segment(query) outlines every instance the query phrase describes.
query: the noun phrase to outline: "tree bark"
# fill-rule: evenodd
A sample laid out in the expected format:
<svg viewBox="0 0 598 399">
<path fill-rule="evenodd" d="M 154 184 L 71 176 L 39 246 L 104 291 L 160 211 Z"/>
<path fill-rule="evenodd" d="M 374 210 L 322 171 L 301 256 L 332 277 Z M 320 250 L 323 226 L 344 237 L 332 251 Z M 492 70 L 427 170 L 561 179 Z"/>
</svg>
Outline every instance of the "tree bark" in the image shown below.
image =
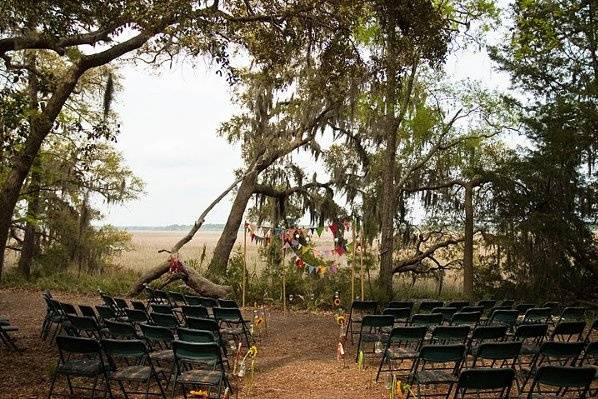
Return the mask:
<svg viewBox="0 0 598 399">
<path fill-rule="evenodd" d="M 223 274 L 226 270 L 229 257 L 237 238 L 238 232 L 242 222 L 244 213 L 248 203 L 252 196 L 257 182 L 257 172 L 253 172 L 245 176 L 241 182 L 222 233 L 214 250 L 212 258 L 209 267 L 210 272 L 218 274 Z"/>
<path fill-rule="evenodd" d="M 33 168 L 30 181 L 30 190 L 25 230 L 18 266 L 20 273 L 28 280 L 30 280 L 31 274 L 31 264 L 36 252 L 36 222 L 40 209 L 40 181 L 39 160 L 36 160 L 36 164 Z"/>
<path fill-rule="evenodd" d="M 464 185 L 465 191 L 464 205 L 465 211 L 464 253 L 463 256 L 463 291 L 466 298 L 471 299 L 473 298 L 473 239 L 474 233 L 473 190 L 473 184 L 469 182 Z"/>
</svg>

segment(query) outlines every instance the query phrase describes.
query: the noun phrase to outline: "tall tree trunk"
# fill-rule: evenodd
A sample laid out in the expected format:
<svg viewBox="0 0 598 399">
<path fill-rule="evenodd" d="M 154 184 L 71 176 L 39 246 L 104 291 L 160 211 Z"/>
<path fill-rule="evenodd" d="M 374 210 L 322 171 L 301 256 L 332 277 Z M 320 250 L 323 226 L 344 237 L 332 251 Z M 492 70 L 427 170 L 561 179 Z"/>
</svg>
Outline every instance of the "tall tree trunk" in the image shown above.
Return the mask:
<svg viewBox="0 0 598 399">
<path fill-rule="evenodd" d="M 473 203 L 473 185 L 469 182 L 464 186 L 465 190 L 464 209 L 465 207 L 465 224 L 463 266 L 463 291 L 466 298 L 471 299 L 473 298 L 473 241 L 474 231 L 473 224 L 474 226 Z"/>
<path fill-rule="evenodd" d="M 230 212 L 228 218 L 221 235 L 214 250 L 212 258 L 209 267 L 210 272 L 217 274 L 223 274 L 226 270 L 228 261 L 236 240 L 243 218 L 244 213 L 248 203 L 254 191 L 257 180 L 258 173 L 254 171 L 246 175 L 243 179 L 238 189 Z"/>
<path fill-rule="evenodd" d="M 18 266 L 20 273 L 28 280 L 30 280 L 31 274 L 31 265 L 36 252 L 36 222 L 40 209 L 40 184 L 41 186 L 40 166 L 39 159 L 37 159 L 31 173 L 29 191 L 30 189 L 25 230 Z"/>
</svg>

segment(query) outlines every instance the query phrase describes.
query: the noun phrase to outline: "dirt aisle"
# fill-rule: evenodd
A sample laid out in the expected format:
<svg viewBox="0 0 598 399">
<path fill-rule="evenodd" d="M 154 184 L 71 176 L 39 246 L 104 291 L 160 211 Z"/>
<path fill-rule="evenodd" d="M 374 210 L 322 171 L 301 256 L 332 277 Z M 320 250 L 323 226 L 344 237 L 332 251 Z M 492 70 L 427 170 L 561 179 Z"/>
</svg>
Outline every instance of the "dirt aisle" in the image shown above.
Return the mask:
<svg viewBox="0 0 598 399">
<path fill-rule="evenodd" d="M 270 317 L 268 334 L 260 339 L 257 345 L 258 349 L 257 365 L 253 389 L 244 388 L 240 398 L 280 399 L 294 398 L 335 399 L 386 398 L 384 383 L 373 383 L 376 367 L 373 363 L 365 370 L 358 370 L 353 362 L 354 347 L 348 346 L 345 367 L 336 361 L 336 349 L 338 330 L 332 315 L 314 314 L 303 312 L 291 312 L 286 315 L 274 311 Z M 21 355 L 0 348 L 0 398 L 46 398 L 49 387 L 49 372 L 55 364 L 57 353 L 53 346 L 42 342 L 39 336 L 40 328 L 46 309 L 39 291 L 13 290 L 1 289 L 0 294 L 0 315 L 7 316 L 20 330 L 16 335 L 18 344 L 26 349 Z M 76 295 L 56 294 L 57 299 L 72 303 L 97 304 L 100 298 Z"/>
</svg>

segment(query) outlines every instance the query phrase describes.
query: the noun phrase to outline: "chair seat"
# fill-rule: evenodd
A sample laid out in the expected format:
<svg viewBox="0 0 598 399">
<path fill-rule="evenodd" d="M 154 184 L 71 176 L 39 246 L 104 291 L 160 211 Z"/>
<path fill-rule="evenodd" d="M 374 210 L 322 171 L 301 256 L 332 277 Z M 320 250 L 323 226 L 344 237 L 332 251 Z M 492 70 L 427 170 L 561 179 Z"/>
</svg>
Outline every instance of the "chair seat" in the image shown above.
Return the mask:
<svg viewBox="0 0 598 399">
<path fill-rule="evenodd" d="M 57 369 L 57 372 L 61 374 L 79 376 L 94 376 L 102 373 L 102 367 L 100 361 L 95 359 L 91 359 L 87 360 L 68 360 L 60 364 Z"/>
<path fill-rule="evenodd" d="M 449 372 L 440 370 L 423 370 L 415 373 L 414 377 L 416 382 L 422 384 L 445 383 L 457 383 L 457 377 L 453 374 Z"/>
<path fill-rule="evenodd" d="M 393 359 L 412 359 L 417 358 L 419 354 L 417 351 L 404 348 L 389 348 L 387 352 L 390 358 Z"/>
<path fill-rule="evenodd" d="M 538 353 L 539 351 L 539 347 L 538 345 L 530 344 L 525 344 L 527 345 L 522 345 L 520 354 L 523 355 L 533 355 Z"/>
<path fill-rule="evenodd" d="M 384 342 L 387 340 L 387 336 L 385 334 L 367 333 L 363 333 L 362 332 L 361 337 L 362 342 L 373 342 L 380 341 Z"/>
<path fill-rule="evenodd" d="M 182 372 L 177 378 L 177 382 L 184 384 L 211 385 L 217 385 L 221 382 L 223 377 L 222 372 L 214 370 L 208 370 L 196 369 Z"/>
<path fill-rule="evenodd" d="M 111 374 L 111 378 L 115 380 L 125 380 L 142 381 L 146 381 L 150 378 L 151 374 L 151 370 L 150 366 L 137 365 L 135 366 L 130 366 L 119 369 Z M 160 369 L 156 369 L 157 373 Z"/>
<path fill-rule="evenodd" d="M 174 354 L 172 349 L 164 349 L 166 350 L 161 350 L 149 353 L 151 359 L 157 361 L 172 361 L 174 358 Z"/>
</svg>

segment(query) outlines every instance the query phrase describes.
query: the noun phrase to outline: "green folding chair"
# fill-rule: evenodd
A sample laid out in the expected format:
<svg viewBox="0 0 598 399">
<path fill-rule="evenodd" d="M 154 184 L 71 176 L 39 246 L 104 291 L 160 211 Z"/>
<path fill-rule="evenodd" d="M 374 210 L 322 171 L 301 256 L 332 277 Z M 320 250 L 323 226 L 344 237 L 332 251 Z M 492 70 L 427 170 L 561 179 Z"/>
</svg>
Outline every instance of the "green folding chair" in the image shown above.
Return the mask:
<svg viewBox="0 0 598 399">
<path fill-rule="evenodd" d="M 423 301 L 419 304 L 418 313 L 430 313 L 434 308 L 443 307 L 444 303 L 441 301 Z"/>
<path fill-rule="evenodd" d="M 407 372 L 411 370 L 412 364 L 405 368 L 401 368 L 402 363 L 406 361 L 413 361 L 418 357 L 420 349 L 424 342 L 428 329 L 426 326 L 405 326 L 401 327 L 394 327 L 391 331 L 388 338 L 378 370 L 376 377 L 377 382 L 380 374 L 383 371 L 392 373 L 399 372 Z M 388 370 L 383 370 L 384 365 L 388 366 Z M 396 369 L 393 365 L 397 365 Z"/>
<path fill-rule="evenodd" d="M 169 297 L 170 301 L 174 308 L 175 307 L 179 307 L 187 304 L 187 302 L 185 298 L 185 295 L 181 293 L 172 291 L 168 291 L 167 293 Z"/>
<path fill-rule="evenodd" d="M 147 323 L 149 320 L 147 315 L 145 311 L 138 309 L 127 309 L 125 310 L 126 314 L 126 317 L 127 321 L 134 324 Z"/>
<path fill-rule="evenodd" d="M 10 335 L 14 332 L 18 331 L 18 327 L 11 325 L 8 319 L 2 318 L 0 321 L 0 342 L 6 346 L 6 347 L 12 351 L 19 352 L 22 350 L 18 347 L 14 338 L 14 337 Z"/>
<path fill-rule="evenodd" d="M 407 308 L 411 311 L 413 310 L 415 303 L 414 301 L 390 301 L 386 306 L 386 308 Z"/>
<path fill-rule="evenodd" d="M 416 384 L 417 388 L 417 398 L 443 396 L 449 398 L 453 387 L 458 381 L 458 377 L 465 354 L 465 345 L 461 344 L 454 345 L 425 345 L 420 349 L 418 357 L 413 365 L 412 371 L 408 380 L 412 384 Z M 447 385 L 448 387 L 446 394 L 439 392 L 437 386 Z M 430 393 L 422 393 L 422 387 L 431 387 L 435 388 Z M 411 393 L 409 392 L 406 398 L 409 398 Z"/>
<path fill-rule="evenodd" d="M 139 340 L 128 340 L 104 339 L 100 342 L 107 356 L 110 367 L 110 371 L 108 375 L 108 383 L 116 382 L 126 399 L 129 394 L 144 394 L 146 398 L 150 395 L 166 398 L 160 375 L 166 381 L 168 381 L 168 377 L 164 370 L 155 367 L 147 347 L 143 341 Z M 126 390 L 125 383 L 135 383 L 137 389 L 141 383 L 145 385 L 145 391 Z M 159 392 L 149 392 L 152 387 L 152 381 L 157 387 Z"/>
<path fill-rule="evenodd" d="M 463 308 L 467 306 L 470 306 L 470 302 L 468 301 L 452 301 L 447 304 L 447 307 L 453 307 L 457 308 L 458 311 L 462 311 Z"/>
<path fill-rule="evenodd" d="M 81 316 L 67 315 L 71 327 L 70 331 L 74 332 L 73 336 L 77 336 L 91 338 L 100 339 L 102 335 L 102 331 L 95 318 L 87 316 Z"/>
<path fill-rule="evenodd" d="M 540 346 L 544 340 L 548 331 L 548 324 L 525 324 L 517 327 L 513 336 L 513 340 L 522 342 L 521 356 L 532 356 L 538 353 Z"/>
<path fill-rule="evenodd" d="M 517 310 L 498 309 L 493 311 L 488 321 L 487 325 L 502 325 L 507 326 L 510 331 L 516 323 L 519 313 Z"/>
<path fill-rule="evenodd" d="M 360 324 L 364 315 L 370 315 L 375 313 L 378 306 L 377 302 L 373 301 L 364 301 L 356 300 L 352 303 L 348 317 L 345 335 L 349 337 L 352 344 L 353 342 L 354 335 L 358 335 L 359 327 Z"/>
<path fill-rule="evenodd" d="M 239 306 L 235 300 L 223 299 L 219 299 L 217 300 L 220 307 L 225 308 L 239 308 Z"/>
<path fill-rule="evenodd" d="M 140 338 L 134 326 L 130 323 L 107 320 L 105 323 L 105 327 L 109 336 L 115 339 L 138 339 Z"/>
<path fill-rule="evenodd" d="M 469 326 L 473 328 L 479 324 L 481 317 L 482 313 L 478 311 L 469 312 L 465 312 L 461 311 L 454 314 L 451 319 L 449 324 L 457 326 L 462 325 Z"/>
<path fill-rule="evenodd" d="M 115 312 L 112 308 L 105 306 L 101 305 L 99 305 L 95 307 L 97 311 L 100 320 L 102 325 L 106 320 L 116 320 L 117 316 Z"/>
<path fill-rule="evenodd" d="M 382 313 L 384 315 L 390 315 L 394 316 L 395 324 L 405 324 L 408 322 L 411 315 L 411 309 L 409 308 L 385 308 Z"/>
<path fill-rule="evenodd" d="M 431 314 L 439 313 L 443 315 L 443 321 L 448 323 L 451 319 L 454 314 L 457 313 L 458 309 L 457 307 L 437 307 L 431 310 Z"/>
<path fill-rule="evenodd" d="M 408 325 L 419 326 L 425 326 L 430 327 L 437 326 L 442 324 L 444 319 L 443 315 L 439 313 L 432 313 L 428 314 L 416 314 L 412 315 Z"/>
<path fill-rule="evenodd" d="M 478 312 L 481 314 L 483 314 L 484 313 L 486 309 L 484 306 L 473 305 L 471 306 L 465 306 L 459 311 L 464 313 L 473 312 Z"/>
<path fill-rule="evenodd" d="M 203 330 L 198 330 L 187 328 L 183 328 L 181 327 L 177 329 L 177 334 L 178 340 L 186 342 L 204 343 L 217 342 L 215 336 L 211 331 Z"/>
<path fill-rule="evenodd" d="M 224 354 L 226 356 L 228 351 L 224 341 L 223 336 L 220 331 L 220 327 L 218 322 L 216 320 L 207 318 L 198 318 L 190 317 L 186 320 L 187 322 L 186 327 L 192 329 L 209 331 L 213 333 L 217 341 L 221 347 Z"/>
<path fill-rule="evenodd" d="M 515 308 L 519 313 L 519 315 L 523 315 L 530 309 L 537 308 L 537 305 L 532 303 L 523 303 L 516 305 Z"/>
<path fill-rule="evenodd" d="M 586 312 L 586 308 L 582 307 L 565 307 L 562 312 L 558 320 L 557 319 L 557 324 L 561 322 L 568 321 L 575 321 L 573 322 L 585 321 Z"/>
<path fill-rule="evenodd" d="M 471 368 L 485 367 L 489 367 L 493 368 L 497 367 L 502 368 L 507 367 L 514 370 L 519 356 L 522 344 L 516 341 L 514 342 L 489 342 L 480 344 L 473 359 Z"/>
<path fill-rule="evenodd" d="M 470 326 L 437 326 L 432 329 L 432 331 L 430 339 L 430 343 L 435 344 L 458 344 L 460 343 L 465 344 L 468 338 L 470 330 Z"/>
<path fill-rule="evenodd" d="M 181 386 L 184 390 L 189 387 L 193 388 L 206 389 L 210 398 L 221 398 L 225 387 L 231 387 L 227 379 L 220 349 L 217 343 L 198 343 L 175 340 L 173 344 L 175 359 L 175 375 L 172 393 L 173 399 L 177 392 L 177 387 Z"/>
<path fill-rule="evenodd" d="M 537 370 L 527 397 L 529 399 L 540 397 L 544 398 L 557 397 L 564 397 L 573 393 L 577 394 L 576 398 L 582 399 L 586 398 L 592 382 L 596 374 L 596 369 L 591 367 L 550 366 L 542 366 Z"/>
<path fill-rule="evenodd" d="M 551 335 L 550 340 L 554 341 L 569 342 L 576 342 L 582 340 L 582 336 L 586 327 L 586 321 L 561 321 L 555 325 Z"/>
<path fill-rule="evenodd" d="M 185 305 L 187 306 L 182 306 L 181 310 L 185 318 L 191 317 L 208 318 L 209 318 L 209 314 L 207 308 L 201 305 Z"/>
<path fill-rule="evenodd" d="M 170 328 L 146 324 L 145 322 L 139 325 L 143 337 L 150 350 L 149 356 L 158 364 L 162 365 L 163 363 L 170 364 L 174 361 L 174 357 L 172 349 L 172 343 L 175 338 L 173 332 Z"/>
<path fill-rule="evenodd" d="M 552 309 L 549 307 L 543 307 L 541 308 L 531 308 L 525 311 L 523 318 L 519 323 L 522 324 L 545 324 L 549 323 L 552 313 Z"/>
<path fill-rule="evenodd" d="M 160 313 L 154 312 L 149 315 L 153 323 L 159 326 L 175 329 L 180 325 L 179 321 L 176 316 L 172 314 Z"/>
<path fill-rule="evenodd" d="M 187 305 L 196 306 L 200 305 L 203 306 L 202 303 L 201 297 L 197 296 L 189 295 L 185 295 L 185 298 Z"/>
<path fill-rule="evenodd" d="M 598 382 L 598 341 L 594 341 L 589 343 L 584 350 L 584 353 L 581 359 L 577 365 L 583 367 L 593 367 L 597 371 L 593 382 Z M 594 388 L 590 385 L 590 397 L 598 397 L 598 386 Z"/>
<path fill-rule="evenodd" d="M 455 398 L 458 399 L 488 397 L 499 399 L 508 399 L 515 374 L 515 371 L 511 368 L 478 368 L 476 369 L 469 369 L 461 371 L 457 384 Z"/>
<path fill-rule="evenodd" d="M 504 340 L 506 336 L 507 332 L 507 326 L 476 326 L 473 330 L 468 342 L 467 347 L 467 353 L 471 356 L 475 356 L 479 347 L 482 343 L 493 342 L 499 342 Z"/>
<path fill-rule="evenodd" d="M 382 342 L 386 342 L 389 334 L 394 324 L 394 317 L 391 315 L 365 315 L 362 319 L 360 327 L 358 342 L 356 351 L 355 362 L 358 361 L 359 354 L 363 347 L 365 349 L 366 344 L 379 342 L 382 346 Z M 375 353 L 375 345 L 374 347 L 371 353 Z M 367 353 L 364 349 L 364 355 Z"/>
<path fill-rule="evenodd" d="M 112 397 L 108 383 L 107 366 L 104 361 L 101 347 L 98 341 L 92 338 L 65 336 L 60 335 L 56 337 L 56 343 L 59 354 L 59 359 L 52 378 L 48 395 L 48 399 L 52 398 L 57 380 L 60 375 L 66 378 L 69 391 L 71 397 L 75 397 L 75 389 L 85 391 L 91 391 L 91 397 L 94 397 L 98 386 L 98 382 L 104 381 L 105 385 L 105 391 Z M 74 386 L 72 378 L 92 379 L 92 386 Z"/>
<path fill-rule="evenodd" d="M 249 347 L 252 343 L 252 339 L 247 322 L 245 321 L 239 308 L 237 307 L 228 308 L 220 307 L 215 307 L 212 309 L 214 318 L 219 324 L 221 334 L 225 336 L 229 336 L 234 338 L 236 342 L 240 342 L 240 338 L 243 338 L 247 347 Z"/>
<path fill-rule="evenodd" d="M 598 319 L 595 319 L 592 323 L 589 328 L 586 336 L 584 341 L 587 342 L 593 341 L 592 340 L 592 335 L 594 334 L 598 334 Z"/>
</svg>

